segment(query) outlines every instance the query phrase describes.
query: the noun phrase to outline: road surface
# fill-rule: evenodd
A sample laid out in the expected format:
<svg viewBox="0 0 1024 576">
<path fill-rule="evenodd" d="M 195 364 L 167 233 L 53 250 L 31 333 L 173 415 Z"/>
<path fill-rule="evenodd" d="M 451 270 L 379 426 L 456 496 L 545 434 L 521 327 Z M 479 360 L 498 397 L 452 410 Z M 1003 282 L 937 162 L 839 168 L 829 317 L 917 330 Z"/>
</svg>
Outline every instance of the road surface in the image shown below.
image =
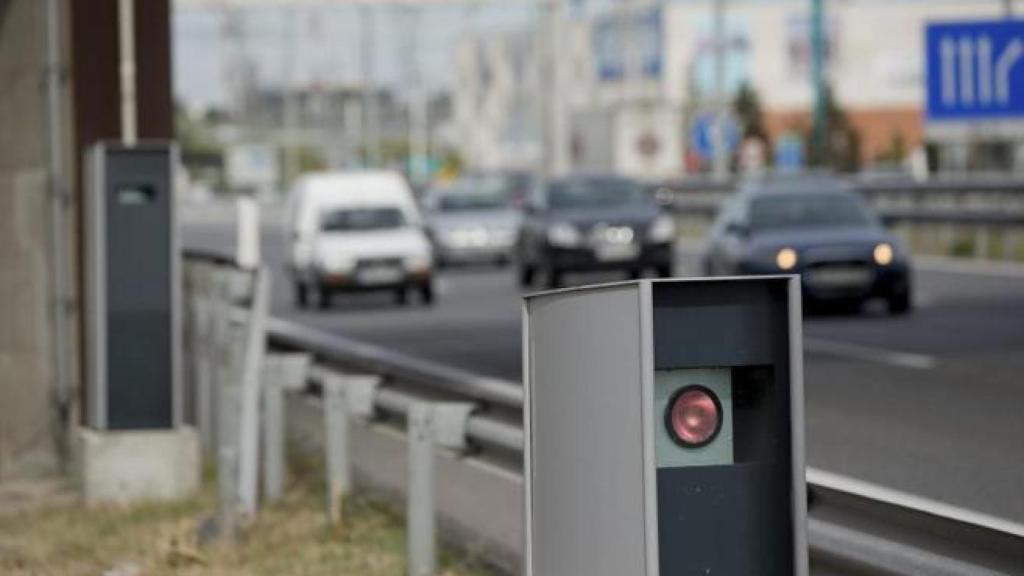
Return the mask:
<svg viewBox="0 0 1024 576">
<path fill-rule="evenodd" d="M 805 319 L 806 406 L 808 463 L 812 466 L 1015 521 L 1024 522 L 1024 311 L 1024 273 L 1014 270 L 967 267 L 933 260 L 919 262 L 914 275 L 918 308 L 908 317 L 891 318 L 878 309 L 859 315 L 816 316 Z M 391 293 L 337 297 L 331 310 L 296 310 L 282 265 L 281 233 L 268 225 L 263 234 L 264 259 L 274 269 L 273 314 L 407 354 L 510 380 L 520 379 L 520 294 L 512 270 L 484 269 L 447 271 L 441 276 L 438 303 L 428 308 L 416 303 L 397 308 Z M 186 246 L 228 251 L 233 247 L 229 225 L 209 218 L 187 224 L 182 235 Z M 684 272 L 696 272 L 694 254 L 681 250 L 679 262 Z M 568 281 L 602 281 L 616 276 L 582 276 Z"/>
</svg>

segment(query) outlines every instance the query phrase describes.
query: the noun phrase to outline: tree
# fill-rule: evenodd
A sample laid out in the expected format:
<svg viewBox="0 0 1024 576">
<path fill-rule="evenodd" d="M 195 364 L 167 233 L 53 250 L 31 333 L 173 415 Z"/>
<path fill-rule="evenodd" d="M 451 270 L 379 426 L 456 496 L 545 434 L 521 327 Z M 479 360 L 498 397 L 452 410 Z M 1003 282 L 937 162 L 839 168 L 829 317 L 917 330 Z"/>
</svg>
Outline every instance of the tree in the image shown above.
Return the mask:
<svg viewBox="0 0 1024 576">
<path fill-rule="evenodd" d="M 828 130 L 825 149 L 820 149 L 814 145 L 813 130 L 805 131 L 806 148 L 809 152 L 808 157 L 811 166 L 828 167 L 838 171 L 853 172 L 859 170 L 861 163 L 861 142 L 860 135 L 838 103 L 830 86 L 826 86 L 824 95 Z"/>
<path fill-rule="evenodd" d="M 751 85 L 744 83 L 738 91 L 733 103 L 733 109 L 740 126 L 742 135 L 744 139 L 752 137 L 760 138 L 764 143 L 768 141 L 767 131 L 764 125 L 764 115 L 759 95 Z"/>
</svg>

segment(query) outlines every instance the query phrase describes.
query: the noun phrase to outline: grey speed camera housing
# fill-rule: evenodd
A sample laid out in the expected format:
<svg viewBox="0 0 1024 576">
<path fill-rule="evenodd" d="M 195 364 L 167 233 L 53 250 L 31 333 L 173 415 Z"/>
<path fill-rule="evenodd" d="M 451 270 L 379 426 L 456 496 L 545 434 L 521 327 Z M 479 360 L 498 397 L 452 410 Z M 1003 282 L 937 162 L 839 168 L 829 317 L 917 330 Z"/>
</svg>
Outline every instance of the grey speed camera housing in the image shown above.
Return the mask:
<svg viewBox="0 0 1024 576">
<path fill-rule="evenodd" d="M 180 309 L 179 252 L 176 229 L 173 175 L 177 160 L 177 148 L 170 142 L 144 142 L 131 146 L 100 141 L 88 150 L 85 165 L 87 172 L 85 202 L 86 226 L 86 354 L 87 424 L 96 429 L 155 429 L 175 427 L 180 417 Z"/>
<path fill-rule="evenodd" d="M 806 515 L 803 445 L 803 397 L 799 279 L 789 276 L 735 279 L 647 280 L 550 292 L 526 297 L 524 308 L 526 523 L 526 574 L 536 576 L 708 575 L 806 576 L 807 572 Z"/>
</svg>

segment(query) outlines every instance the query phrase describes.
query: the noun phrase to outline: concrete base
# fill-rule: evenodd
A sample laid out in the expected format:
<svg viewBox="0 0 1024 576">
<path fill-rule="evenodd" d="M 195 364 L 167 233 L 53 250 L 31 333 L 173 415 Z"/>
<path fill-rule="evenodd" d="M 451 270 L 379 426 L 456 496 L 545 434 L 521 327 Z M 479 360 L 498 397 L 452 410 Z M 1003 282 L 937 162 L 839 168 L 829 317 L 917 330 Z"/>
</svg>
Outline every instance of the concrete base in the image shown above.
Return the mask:
<svg viewBox="0 0 1024 576">
<path fill-rule="evenodd" d="M 198 493 L 201 480 L 201 454 L 198 434 L 190 426 L 167 430 L 108 431 L 82 428 L 77 433 L 79 470 L 84 500 L 87 505 L 125 504 L 143 501 L 185 499 Z"/>
</svg>

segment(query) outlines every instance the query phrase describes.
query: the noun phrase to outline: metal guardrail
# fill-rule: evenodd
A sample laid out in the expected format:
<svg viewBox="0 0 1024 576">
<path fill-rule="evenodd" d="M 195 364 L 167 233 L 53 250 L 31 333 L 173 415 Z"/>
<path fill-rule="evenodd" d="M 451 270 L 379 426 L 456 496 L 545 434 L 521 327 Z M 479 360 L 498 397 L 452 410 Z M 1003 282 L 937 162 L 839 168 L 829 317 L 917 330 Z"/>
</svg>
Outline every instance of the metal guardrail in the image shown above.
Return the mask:
<svg viewBox="0 0 1024 576">
<path fill-rule="evenodd" d="M 907 229 L 912 235 L 913 229 L 939 231 L 938 241 L 944 244 L 943 250 L 961 255 L 970 254 L 975 257 L 1013 259 L 1024 247 L 1024 180 L 996 178 L 955 179 L 920 182 L 892 178 L 878 179 L 846 178 L 854 187 L 864 195 L 887 225 Z M 738 183 L 692 180 L 651 183 L 650 188 L 661 203 L 671 207 L 677 216 L 699 224 L 708 223 L 715 218 L 720 206 L 736 189 Z"/>
<path fill-rule="evenodd" d="M 1024 226 L 1024 181 L 986 181 L 918 183 L 854 182 L 857 188 L 875 206 L 882 218 L 891 223 L 928 223 L 1006 226 Z M 669 202 L 677 212 L 711 218 L 717 213 L 719 205 L 735 191 L 735 184 L 696 181 L 652 183 L 662 202 Z"/>
<path fill-rule="evenodd" d="M 1024 574 L 1024 526 L 815 469 L 807 469 L 810 505 L 809 536 L 813 566 L 826 567 L 832 573 L 861 573 L 961 575 Z M 303 352 L 311 356 L 310 390 L 324 390 L 325 380 L 369 374 L 376 376 L 365 400 L 373 411 L 398 417 L 410 432 L 415 427 L 417 407 L 432 403 L 469 407 L 455 435 L 462 435 L 461 440 L 449 438 L 447 444 L 461 449 L 496 450 L 520 459 L 524 438 L 521 424 L 522 388 L 516 383 L 477 375 L 470 372 L 406 356 L 280 319 L 270 319 L 267 324 L 268 348 L 273 351 Z M 409 526 L 429 524 L 422 518 L 433 507 L 432 501 L 424 509 L 422 486 L 413 497 L 414 482 L 410 481 Z M 414 460 L 416 434 L 409 434 L 411 466 Z M 204 260 L 208 255 L 192 252 L 185 257 Z M 410 556 L 417 547 L 422 551 L 424 542 L 410 543 Z M 432 529 L 418 531 L 433 536 Z M 210 260 L 223 259 L 209 254 Z"/>
</svg>

